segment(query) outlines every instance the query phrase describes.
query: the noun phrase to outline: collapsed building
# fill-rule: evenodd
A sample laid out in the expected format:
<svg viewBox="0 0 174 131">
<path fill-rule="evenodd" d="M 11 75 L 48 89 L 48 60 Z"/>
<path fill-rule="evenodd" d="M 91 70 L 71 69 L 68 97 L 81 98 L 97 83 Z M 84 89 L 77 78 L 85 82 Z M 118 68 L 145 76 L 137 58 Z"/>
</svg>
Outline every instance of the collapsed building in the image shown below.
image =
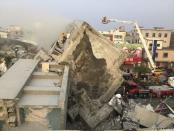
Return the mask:
<svg viewBox="0 0 174 131">
<path fill-rule="evenodd" d="M 65 129 L 66 121 L 68 88 L 69 86 L 68 78 L 71 84 L 68 111 L 69 116 L 73 119 L 78 115 L 87 123 L 90 128 L 94 128 L 101 122 L 108 117 L 113 110 L 107 103 L 121 84 L 123 80 L 121 71 L 119 68 L 123 61 L 124 55 L 119 49 L 115 48 L 112 44 L 108 44 L 109 40 L 106 39 L 85 22 L 75 23 L 69 32 L 70 36 L 61 47 L 62 52 L 58 52 L 57 41 L 48 52 L 39 51 L 39 52 L 34 59 L 23 59 L 19 60 L 0 78 L 1 92 L 0 98 L 1 100 L 1 125 L 3 122 L 3 129 L 10 127 L 21 128 L 32 127 L 34 122 L 38 122 L 41 129 Z M 58 70 L 61 70 L 62 74 L 59 74 Z M 79 108 L 75 111 L 74 106 Z M 70 67 L 70 77 L 68 74 Z M 73 113 L 78 114 L 73 116 Z M 38 57 L 40 61 L 36 60 Z M 45 64 L 41 62 L 46 62 Z"/>
<path fill-rule="evenodd" d="M 141 127 L 151 129 L 159 129 L 174 128 L 174 123 L 173 118 L 170 118 L 162 114 L 156 112 L 152 109 L 147 109 L 147 108 L 130 101 L 124 104 L 124 112 L 119 104 L 114 104 L 117 99 L 115 93 L 121 85 L 123 81 L 122 72 L 120 68 L 127 54 L 123 53 L 121 49 L 117 48 L 108 40 L 85 22 L 77 22 L 67 31 L 68 37 L 62 36 L 64 37 L 62 41 L 56 41 L 50 48 L 50 50 L 46 51 L 40 49 L 39 52 L 35 46 L 24 45 L 19 43 L 6 45 L 4 43 L 8 42 L 8 40 L 2 41 L 0 53 L 4 56 L 8 55 L 16 61 L 12 65 L 0 78 L 0 130 L 4 131 L 8 130 L 10 131 L 27 130 L 27 129 L 40 131 L 43 130 L 77 129 L 82 130 L 94 130 L 98 131 L 102 130 L 131 129 L 138 129 Z M 166 105 L 172 116 L 174 111 L 167 105 Z"/>
<path fill-rule="evenodd" d="M 12 66 L 19 58 L 26 59 L 30 59 L 35 58 L 33 57 L 37 54 L 38 50 L 37 46 L 29 43 L 18 41 L 20 40 L 16 40 L 0 38 L 0 58 L 3 58 L 6 62 L 6 64 L 8 68 Z"/>
<path fill-rule="evenodd" d="M 66 45 L 68 45 L 59 59 L 59 63 L 67 63 L 70 65 L 72 78 L 71 81 L 71 92 L 69 102 L 69 115 L 74 119 L 79 114 L 81 118 L 85 121 L 90 128 L 94 128 L 101 122 L 108 117 L 113 110 L 107 103 L 111 98 L 115 92 L 120 86 L 123 80 L 122 73 L 120 69 L 120 65 L 122 64 L 125 55 L 122 53 L 120 49 L 115 48 L 112 44 L 107 44 L 111 42 L 106 39 L 89 25 L 86 23 L 78 23 L 70 33 L 70 38 L 66 40 Z"/>
<path fill-rule="evenodd" d="M 0 90 L 1 88 L 0 97 L 0 117 L 2 128 L 1 130 L 6 130 L 10 127 L 11 130 L 23 130 L 27 129 L 42 130 L 46 130 L 50 129 L 54 130 L 61 129 L 65 129 L 66 123 L 66 112 L 68 88 L 68 80 L 69 70 L 68 66 L 64 66 L 53 63 L 41 63 L 37 60 L 27 59 L 19 59 L 0 79 Z M 48 71 L 49 68 L 49 73 Z"/>
</svg>

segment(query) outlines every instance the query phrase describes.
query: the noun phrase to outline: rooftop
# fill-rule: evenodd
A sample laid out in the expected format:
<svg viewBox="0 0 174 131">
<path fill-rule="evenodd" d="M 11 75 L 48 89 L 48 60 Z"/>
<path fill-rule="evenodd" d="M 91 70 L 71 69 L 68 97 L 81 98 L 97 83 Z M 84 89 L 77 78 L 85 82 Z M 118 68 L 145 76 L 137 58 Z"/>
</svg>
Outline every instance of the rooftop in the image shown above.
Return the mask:
<svg viewBox="0 0 174 131">
<path fill-rule="evenodd" d="M 34 70 L 36 66 L 38 63 L 38 61 L 29 59 L 20 59 L 1 77 L 0 78 L 0 99 L 15 99 L 18 95 L 24 86 L 29 77 Z"/>
</svg>

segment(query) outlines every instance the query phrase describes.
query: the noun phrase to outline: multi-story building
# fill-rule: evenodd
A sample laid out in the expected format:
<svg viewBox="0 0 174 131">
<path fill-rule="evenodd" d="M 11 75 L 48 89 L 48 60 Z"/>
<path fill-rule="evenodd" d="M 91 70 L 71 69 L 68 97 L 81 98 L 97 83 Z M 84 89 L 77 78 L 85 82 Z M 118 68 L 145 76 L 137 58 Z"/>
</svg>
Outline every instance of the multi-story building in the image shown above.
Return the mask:
<svg viewBox="0 0 174 131">
<path fill-rule="evenodd" d="M 5 28 L 1 28 L 0 26 L 0 38 L 6 38 L 15 39 L 19 39 L 23 36 L 23 32 L 21 27 L 19 26 L 11 25 Z"/>
<path fill-rule="evenodd" d="M 157 41 L 157 45 L 156 56 L 155 61 L 157 66 L 173 66 L 174 60 L 174 32 L 173 34 L 172 30 L 165 29 L 162 27 L 155 27 L 151 29 L 148 29 L 141 27 L 141 32 L 144 37 L 144 38 L 146 41 L 147 45 L 150 51 L 151 50 L 152 50 L 153 41 L 155 40 Z M 133 29 L 131 32 L 132 39 L 132 43 L 141 43 L 140 38 L 139 40 L 139 35 L 137 33 L 136 29 Z"/>
<path fill-rule="evenodd" d="M 8 37 L 8 33 L 4 31 L 1 31 L 0 29 L 0 38 L 7 38 Z"/>
<path fill-rule="evenodd" d="M 121 28 L 108 31 L 98 31 L 105 36 L 115 44 L 120 44 L 118 43 L 122 44 L 120 43 L 125 43 L 125 40 L 127 32 L 122 28 L 124 27 Z"/>
<path fill-rule="evenodd" d="M 140 27 L 142 35 L 143 35 L 148 47 L 151 52 L 152 48 L 153 42 L 155 40 L 157 41 L 157 45 L 156 56 L 155 61 L 157 66 L 172 66 L 173 68 L 174 62 L 174 32 L 172 32 L 172 30 L 165 29 L 161 27 L 156 27 L 149 29 L 145 29 L 147 28 Z M 117 30 L 104 31 L 100 31 L 101 35 L 102 34 L 115 43 L 115 44 L 122 43 L 141 44 L 141 41 L 138 34 L 136 29 L 135 28 L 130 32 L 129 33 L 124 30 L 116 29 Z"/>
<path fill-rule="evenodd" d="M 8 36 L 8 34 L 6 30 L 4 30 L 1 26 L 0 28 L 0 38 L 7 38 Z"/>
<path fill-rule="evenodd" d="M 8 26 L 6 29 L 7 34 L 8 32 L 8 38 L 14 39 L 18 39 L 22 37 L 23 36 L 23 32 L 21 27 L 19 26 L 13 25 Z"/>
<path fill-rule="evenodd" d="M 151 49 L 153 41 L 153 40 L 157 40 L 157 49 L 160 49 L 165 48 L 170 46 L 171 32 L 171 30 L 168 30 L 163 28 L 157 27 L 152 28 L 154 29 L 149 29 L 141 28 L 141 31 L 144 37 L 147 42 L 148 47 Z"/>
</svg>

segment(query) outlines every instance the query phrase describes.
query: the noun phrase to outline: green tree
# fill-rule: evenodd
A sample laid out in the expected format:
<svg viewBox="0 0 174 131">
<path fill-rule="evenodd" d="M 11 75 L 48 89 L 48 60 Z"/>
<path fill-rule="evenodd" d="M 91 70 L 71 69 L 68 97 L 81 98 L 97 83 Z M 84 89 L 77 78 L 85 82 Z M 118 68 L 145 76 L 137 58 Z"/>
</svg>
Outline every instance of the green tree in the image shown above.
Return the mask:
<svg viewBox="0 0 174 131">
<path fill-rule="evenodd" d="M 138 77 L 140 77 L 141 74 L 150 73 L 152 71 L 150 69 L 143 64 L 139 64 L 141 65 L 135 65 L 135 67 L 133 69 L 134 72 L 137 73 L 138 73 Z"/>
</svg>

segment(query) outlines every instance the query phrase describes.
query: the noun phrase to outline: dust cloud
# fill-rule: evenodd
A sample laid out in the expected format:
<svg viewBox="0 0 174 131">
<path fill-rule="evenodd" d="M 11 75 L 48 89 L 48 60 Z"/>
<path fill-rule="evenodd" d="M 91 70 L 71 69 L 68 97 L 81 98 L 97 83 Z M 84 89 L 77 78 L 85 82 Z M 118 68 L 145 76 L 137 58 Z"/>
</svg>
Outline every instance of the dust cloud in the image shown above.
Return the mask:
<svg viewBox="0 0 174 131">
<path fill-rule="evenodd" d="M 25 41 L 33 44 L 37 44 L 40 47 L 42 47 L 47 50 L 57 39 L 59 34 L 66 30 L 66 26 L 73 21 L 69 19 L 62 16 L 58 15 L 58 13 L 52 13 L 42 10 L 39 8 L 36 10 L 24 9 L 25 7 L 20 6 L 21 8 L 16 7 L 11 8 L 9 4 L 8 8 L 0 8 L 0 17 L 1 21 L 0 22 L 0 27 L 2 27 L 4 28 L 10 25 L 14 25 L 21 26 L 24 34 L 22 38 L 22 41 Z"/>
</svg>

